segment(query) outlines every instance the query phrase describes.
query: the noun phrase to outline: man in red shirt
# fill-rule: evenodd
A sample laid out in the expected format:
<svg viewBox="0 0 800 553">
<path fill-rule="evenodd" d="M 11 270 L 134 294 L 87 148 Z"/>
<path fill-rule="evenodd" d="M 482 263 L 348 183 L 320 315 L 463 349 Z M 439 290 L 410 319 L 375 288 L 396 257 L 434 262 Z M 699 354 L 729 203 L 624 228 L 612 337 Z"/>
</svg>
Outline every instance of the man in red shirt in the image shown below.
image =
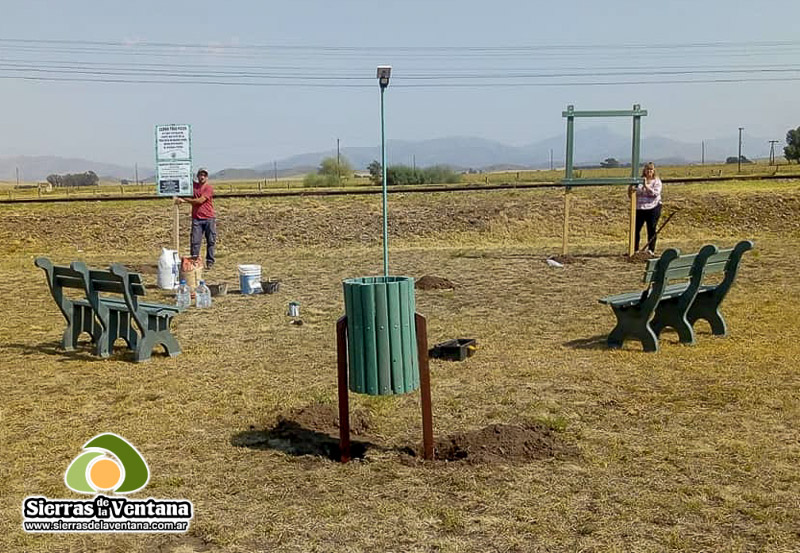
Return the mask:
<svg viewBox="0 0 800 553">
<path fill-rule="evenodd" d="M 208 172 L 204 167 L 197 171 L 197 180 L 193 184 L 193 198 L 175 197 L 175 203 L 190 203 L 192 207 L 192 222 L 190 242 L 190 255 L 197 258 L 200 254 L 202 239 L 205 235 L 206 243 L 206 269 L 211 269 L 216 261 L 214 255 L 217 236 L 215 214 L 213 203 L 213 189 L 208 179 Z"/>
</svg>

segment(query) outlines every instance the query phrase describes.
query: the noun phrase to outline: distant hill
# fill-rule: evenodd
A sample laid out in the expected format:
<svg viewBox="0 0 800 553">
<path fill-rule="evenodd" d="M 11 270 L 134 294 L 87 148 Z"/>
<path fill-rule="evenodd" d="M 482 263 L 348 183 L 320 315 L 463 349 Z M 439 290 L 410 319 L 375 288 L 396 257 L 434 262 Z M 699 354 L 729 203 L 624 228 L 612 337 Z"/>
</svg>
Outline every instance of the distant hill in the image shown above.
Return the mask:
<svg viewBox="0 0 800 553">
<path fill-rule="evenodd" d="M 449 137 L 417 141 L 387 140 L 388 164 L 427 167 L 434 165 L 447 165 L 458 171 L 475 170 L 513 170 L 549 168 L 551 156 L 555 167 L 564 167 L 565 136 L 558 135 L 520 146 L 514 146 L 491 140 L 475 137 Z M 22 182 L 42 181 L 51 173 L 78 173 L 92 170 L 103 180 L 134 179 L 134 168 L 82 159 L 47 156 L 20 156 L 0 159 L 0 180 L 13 182 L 16 177 L 15 170 L 19 167 Z M 612 157 L 623 163 L 630 163 L 631 139 L 629 135 L 618 134 L 602 126 L 578 129 L 575 134 L 575 165 L 596 165 L 607 158 Z M 222 180 L 254 180 L 274 178 L 276 165 L 278 178 L 292 177 L 314 171 L 324 157 L 336 157 L 336 150 L 301 154 L 248 168 L 227 168 L 212 174 L 212 178 Z M 694 143 L 687 143 L 660 136 L 648 136 L 642 140 L 641 160 L 665 164 L 699 163 L 701 159 L 701 139 Z M 706 163 L 723 162 L 728 156 L 736 156 L 738 151 L 738 134 L 733 132 L 728 137 L 705 140 L 705 159 Z M 373 160 L 380 160 L 380 147 L 376 146 L 344 147 L 340 152 L 357 171 L 364 171 Z M 764 158 L 769 155 L 768 139 L 746 135 L 742 154 L 751 159 Z M 152 182 L 155 171 L 152 167 L 139 167 L 139 180 Z"/>
<path fill-rule="evenodd" d="M 122 179 L 134 180 L 136 168 L 78 158 L 64 158 L 53 156 L 17 156 L 13 157 L 0 158 L 0 180 L 15 182 L 16 176 L 16 169 L 19 168 L 20 181 L 31 182 L 44 181 L 49 174 L 81 173 L 93 170 L 102 179 L 111 179 L 115 180 Z M 139 176 L 154 174 L 153 168 L 139 167 Z"/>
<path fill-rule="evenodd" d="M 454 137 L 417 141 L 387 140 L 387 156 L 389 165 L 399 164 L 422 167 L 443 164 L 459 169 L 508 170 L 531 168 L 549 168 L 552 149 L 554 167 L 563 167 L 566 140 L 563 134 L 520 146 L 513 146 L 478 137 Z M 629 163 L 631 155 L 631 137 L 615 133 L 602 126 L 577 130 L 575 137 L 575 164 L 596 164 L 610 157 Z M 700 163 L 702 154 L 701 140 L 693 144 L 658 136 L 643 137 L 641 148 L 641 161 L 650 160 L 662 163 Z M 730 137 L 705 140 L 705 159 L 706 163 L 721 162 L 738 151 L 738 134 Z M 336 157 L 335 149 L 292 156 L 276 162 L 279 170 L 301 167 L 316 168 L 324 157 Z M 340 153 L 358 170 L 364 170 L 371 161 L 380 159 L 380 146 L 366 147 L 344 147 Z M 749 158 L 767 157 L 769 153 L 768 140 L 757 137 L 748 136 L 742 152 Z M 272 168 L 272 163 L 255 166 L 255 170 L 266 171 Z"/>
</svg>

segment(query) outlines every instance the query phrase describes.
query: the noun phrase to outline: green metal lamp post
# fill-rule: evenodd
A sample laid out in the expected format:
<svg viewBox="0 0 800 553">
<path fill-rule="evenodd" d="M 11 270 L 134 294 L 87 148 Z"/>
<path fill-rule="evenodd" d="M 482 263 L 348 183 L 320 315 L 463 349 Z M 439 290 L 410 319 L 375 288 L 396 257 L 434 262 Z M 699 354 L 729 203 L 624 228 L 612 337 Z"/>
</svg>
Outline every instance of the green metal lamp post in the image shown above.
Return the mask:
<svg viewBox="0 0 800 553">
<path fill-rule="evenodd" d="M 385 90 L 388 86 L 391 73 L 391 66 L 378 66 L 377 71 L 377 76 L 380 87 L 380 105 L 381 127 L 381 156 L 382 178 L 382 205 L 383 227 L 383 254 L 384 276 L 389 277 L 388 264 L 388 232 L 387 209 L 387 174 L 386 157 L 385 134 L 384 101 L 384 94 Z"/>
<path fill-rule="evenodd" d="M 351 278 L 343 281 L 345 315 L 339 318 L 336 325 L 340 443 L 340 458 L 342 462 L 350 461 L 349 391 L 370 395 L 398 395 L 420 390 L 423 438 L 423 458 L 433 459 L 434 451 L 426 318 L 415 311 L 414 278 L 403 276 L 389 276 L 388 264 L 387 177 L 384 119 L 384 92 L 388 85 L 391 72 L 391 66 L 378 66 L 377 73 L 381 94 L 381 143 L 383 210 L 383 276 Z"/>
</svg>

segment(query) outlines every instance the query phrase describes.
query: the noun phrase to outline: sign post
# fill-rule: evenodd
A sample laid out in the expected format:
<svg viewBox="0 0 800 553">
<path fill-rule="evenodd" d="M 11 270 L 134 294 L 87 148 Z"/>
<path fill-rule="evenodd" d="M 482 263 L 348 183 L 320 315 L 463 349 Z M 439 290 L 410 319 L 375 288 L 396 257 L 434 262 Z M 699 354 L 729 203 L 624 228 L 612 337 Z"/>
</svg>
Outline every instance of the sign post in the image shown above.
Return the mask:
<svg viewBox="0 0 800 553">
<path fill-rule="evenodd" d="M 192 192 L 191 125 L 182 124 L 170 124 L 168 125 L 157 125 L 155 129 L 156 164 L 157 168 L 156 185 L 157 196 L 190 196 Z M 173 234 L 175 250 L 179 252 L 179 207 L 174 205 L 174 223 Z"/>
</svg>

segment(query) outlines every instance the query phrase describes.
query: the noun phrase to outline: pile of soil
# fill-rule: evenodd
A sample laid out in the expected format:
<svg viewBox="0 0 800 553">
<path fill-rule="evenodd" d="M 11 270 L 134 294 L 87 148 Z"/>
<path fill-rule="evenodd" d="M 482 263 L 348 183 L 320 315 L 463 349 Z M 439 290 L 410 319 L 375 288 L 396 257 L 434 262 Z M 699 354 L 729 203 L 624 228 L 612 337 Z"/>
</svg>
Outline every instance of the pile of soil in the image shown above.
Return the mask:
<svg viewBox="0 0 800 553">
<path fill-rule="evenodd" d="M 435 447 L 435 459 L 440 460 L 473 463 L 519 463 L 539 459 L 550 458 L 560 454 L 569 452 L 569 448 L 562 444 L 555 431 L 540 424 L 528 423 L 521 425 L 494 424 L 476 431 L 461 433 L 436 440 Z"/>
<path fill-rule="evenodd" d="M 451 289 L 457 288 L 456 287 L 455 283 L 445 278 L 429 275 L 425 275 L 415 281 L 415 289 L 426 290 Z"/>
</svg>

